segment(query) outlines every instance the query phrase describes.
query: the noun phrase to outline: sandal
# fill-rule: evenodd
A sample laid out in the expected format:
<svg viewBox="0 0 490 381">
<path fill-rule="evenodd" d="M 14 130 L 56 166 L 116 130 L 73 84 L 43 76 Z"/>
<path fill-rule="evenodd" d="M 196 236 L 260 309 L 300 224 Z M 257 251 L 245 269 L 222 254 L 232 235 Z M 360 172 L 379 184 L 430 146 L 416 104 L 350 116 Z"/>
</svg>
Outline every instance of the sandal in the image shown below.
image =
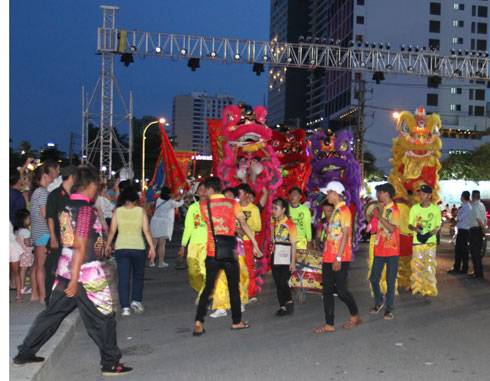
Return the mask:
<svg viewBox="0 0 490 381">
<path fill-rule="evenodd" d="M 361 318 L 360 320 L 360 315 L 355 315 L 357 316 L 353 316 L 349 317 L 349 319 L 343 326 L 344 329 L 350 329 L 355 327 L 361 324 L 362 322 Z"/>
<path fill-rule="evenodd" d="M 323 333 L 327 333 L 334 332 L 335 330 L 334 326 L 333 326 L 326 324 L 317 329 L 313 330 L 313 332 L 318 334 Z"/>
<path fill-rule="evenodd" d="M 371 308 L 369 312 L 372 314 L 377 314 L 384 306 L 384 304 L 379 304 L 375 305 L 375 306 Z"/>
<path fill-rule="evenodd" d="M 246 329 L 250 328 L 250 326 L 248 322 L 249 321 L 242 322 L 244 323 L 244 326 L 238 327 L 233 327 L 232 325 L 231 330 L 239 330 Z"/>
<path fill-rule="evenodd" d="M 196 326 L 194 327 L 193 334 L 191 335 L 196 336 L 200 336 L 204 334 L 206 332 L 201 322 L 200 326 L 202 329 L 202 331 L 196 331 Z"/>
</svg>

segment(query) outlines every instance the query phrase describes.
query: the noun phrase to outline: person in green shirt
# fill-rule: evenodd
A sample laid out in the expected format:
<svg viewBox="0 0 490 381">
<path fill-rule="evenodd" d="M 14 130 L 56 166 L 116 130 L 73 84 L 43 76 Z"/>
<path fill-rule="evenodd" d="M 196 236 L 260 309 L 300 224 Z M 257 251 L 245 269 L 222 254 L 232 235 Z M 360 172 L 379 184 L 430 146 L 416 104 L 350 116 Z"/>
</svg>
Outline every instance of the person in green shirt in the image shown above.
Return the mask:
<svg viewBox="0 0 490 381">
<path fill-rule="evenodd" d="M 185 220 L 185 226 L 181 246 L 177 254 L 184 257 L 186 245 L 188 250 L 187 261 L 189 277 L 189 282 L 192 288 L 199 293 L 198 298 L 204 288 L 206 277 L 205 261 L 207 254 L 206 248 L 207 242 L 207 234 L 208 236 L 207 226 L 201 215 L 200 207 L 200 203 L 207 201 L 204 184 L 202 182 L 198 187 L 196 192 L 199 197 L 199 201 L 191 204 L 187 212 Z"/>
<path fill-rule="evenodd" d="M 306 250 L 307 248 L 311 248 L 312 233 L 311 224 L 311 213 L 308 208 L 300 203 L 302 195 L 302 190 L 298 187 L 292 187 L 288 193 L 289 203 L 290 201 L 289 210 L 289 217 L 294 223 L 296 225 L 298 238 L 296 246 L 298 250 Z"/>
<path fill-rule="evenodd" d="M 436 267 L 436 262 L 437 234 L 441 227 L 441 211 L 439 207 L 431 202 L 432 194 L 432 188 L 424 183 L 418 191 L 420 199 L 420 204 L 413 205 L 410 211 L 408 228 L 413 232 L 413 253 L 411 263 L 411 284 L 412 294 L 419 298 L 425 298 L 426 302 L 431 303 L 431 296 L 437 296 Z"/>
</svg>

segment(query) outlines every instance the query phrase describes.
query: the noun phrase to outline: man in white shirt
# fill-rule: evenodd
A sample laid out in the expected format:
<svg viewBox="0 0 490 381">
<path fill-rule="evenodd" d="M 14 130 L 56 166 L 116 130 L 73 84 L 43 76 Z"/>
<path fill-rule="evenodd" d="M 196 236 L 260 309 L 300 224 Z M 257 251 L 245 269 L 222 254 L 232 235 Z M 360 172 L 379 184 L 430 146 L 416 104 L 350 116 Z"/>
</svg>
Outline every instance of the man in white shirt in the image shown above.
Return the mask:
<svg viewBox="0 0 490 381">
<path fill-rule="evenodd" d="M 470 250 L 474 269 L 474 273 L 469 275 L 477 279 L 483 279 L 483 270 L 481 253 L 483 236 L 486 232 L 486 220 L 485 207 L 480 200 L 480 192 L 475 189 L 472 193 L 472 208 L 469 220 L 469 236 Z"/>
<path fill-rule="evenodd" d="M 468 270 L 468 248 L 469 226 L 469 220 L 472 208 L 469 200 L 470 198 L 470 194 L 468 190 L 461 193 L 461 201 L 463 204 L 457 213 L 457 233 L 455 249 L 455 262 L 453 268 L 447 272 L 450 274 L 467 274 Z M 462 268 L 460 267 L 462 262 Z"/>
</svg>

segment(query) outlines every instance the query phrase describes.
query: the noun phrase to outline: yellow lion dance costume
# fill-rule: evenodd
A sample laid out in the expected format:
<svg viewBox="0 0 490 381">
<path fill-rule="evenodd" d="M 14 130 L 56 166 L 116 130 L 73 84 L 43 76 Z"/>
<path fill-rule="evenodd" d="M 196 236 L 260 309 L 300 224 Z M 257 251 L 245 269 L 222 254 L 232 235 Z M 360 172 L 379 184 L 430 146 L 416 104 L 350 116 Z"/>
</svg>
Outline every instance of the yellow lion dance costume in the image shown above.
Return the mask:
<svg viewBox="0 0 490 381">
<path fill-rule="evenodd" d="M 398 285 L 410 291 L 411 285 L 412 233 L 408 228 L 408 222 L 411 205 L 419 202 L 420 200 L 416 192 L 422 185 L 427 184 L 433 189 L 432 203 L 437 203 L 439 196 L 438 171 L 441 167 L 439 160 L 442 144 L 440 138 L 441 120 L 438 114 L 426 115 L 424 108 L 418 107 L 414 114 L 408 111 L 401 112 L 397 124 L 397 131 L 400 136 L 394 139 L 392 151 L 393 157 L 390 161 L 393 165 L 388 182 L 394 186 L 396 192 L 394 200 L 399 208 L 401 214 L 400 237 L 400 249 Z"/>
</svg>

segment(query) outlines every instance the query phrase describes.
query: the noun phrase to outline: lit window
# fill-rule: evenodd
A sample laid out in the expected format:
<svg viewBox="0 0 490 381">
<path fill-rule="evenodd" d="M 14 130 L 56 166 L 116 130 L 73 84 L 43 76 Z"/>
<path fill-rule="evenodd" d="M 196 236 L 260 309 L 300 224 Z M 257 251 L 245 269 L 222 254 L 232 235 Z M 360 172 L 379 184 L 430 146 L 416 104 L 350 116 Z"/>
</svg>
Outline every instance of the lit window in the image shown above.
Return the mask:
<svg viewBox="0 0 490 381">
<path fill-rule="evenodd" d="M 456 109 L 456 105 L 455 104 L 451 104 L 450 106 L 450 110 L 453 111 L 457 110 Z"/>
<path fill-rule="evenodd" d="M 450 92 L 451 90 L 451 94 L 456 94 L 456 88 L 451 88 Z"/>
</svg>

